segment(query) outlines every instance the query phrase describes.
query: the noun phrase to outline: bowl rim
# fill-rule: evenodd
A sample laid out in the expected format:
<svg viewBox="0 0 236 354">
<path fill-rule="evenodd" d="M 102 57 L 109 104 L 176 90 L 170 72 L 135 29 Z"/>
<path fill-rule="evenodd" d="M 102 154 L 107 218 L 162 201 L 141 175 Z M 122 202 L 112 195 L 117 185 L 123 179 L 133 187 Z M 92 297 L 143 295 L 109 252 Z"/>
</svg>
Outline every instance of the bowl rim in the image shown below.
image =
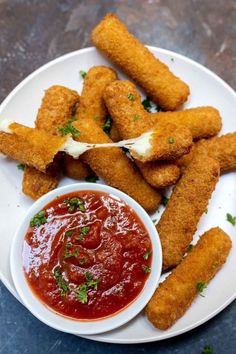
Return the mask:
<svg viewBox="0 0 236 354">
<path fill-rule="evenodd" d="M 11 247 L 10 256 L 10 267 L 12 279 L 16 289 L 22 301 L 29 311 L 37 318 L 44 323 L 53 328 L 63 332 L 80 335 L 88 335 L 104 333 L 117 328 L 125 324 L 132 319 L 142 311 L 152 296 L 158 285 L 160 280 L 162 265 L 162 249 L 160 239 L 158 233 L 154 224 L 147 212 L 131 197 L 117 189 L 103 184 L 84 182 L 72 184 L 57 188 L 44 195 L 32 204 L 21 221 L 15 233 Z M 152 259 L 151 272 L 142 290 L 134 300 L 123 309 L 113 315 L 101 319 L 89 321 L 84 321 L 68 318 L 55 312 L 51 309 L 38 298 L 30 288 L 24 275 L 23 266 L 22 251 L 24 238 L 31 218 L 46 205 L 58 196 L 77 191 L 84 191 L 82 190 L 96 191 L 110 194 L 121 199 L 133 209 L 139 217 L 144 225 L 149 235 L 152 245 L 153 254 Z"/>
</svg>

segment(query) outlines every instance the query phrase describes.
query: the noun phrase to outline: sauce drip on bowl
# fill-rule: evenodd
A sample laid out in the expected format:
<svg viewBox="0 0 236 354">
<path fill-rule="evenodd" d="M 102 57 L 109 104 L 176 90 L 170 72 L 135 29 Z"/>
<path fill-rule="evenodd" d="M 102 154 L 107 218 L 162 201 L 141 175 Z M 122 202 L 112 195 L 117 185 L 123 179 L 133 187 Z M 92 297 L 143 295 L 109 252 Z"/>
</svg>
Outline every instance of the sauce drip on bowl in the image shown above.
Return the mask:
<svg viewBox="0 0 236 354">
<path fill-rule="evenodd" d="M 49 203 L 32 219 L 24 240 L 23 255 L 24 272 L 29 285 L 38 298 L 46 305 L 58 313 L 75 319 L 86 320 L 93 320 L 109 316 L 119 311 L 128 305 L 136 298 L 143 288 L 151 270 L 152 247 L 150 239 L 146 229 L 136 213 L 124 202 L 118 198 L 106 193 L 91 191 L 78 191 L 61 196 Z"/>
</svg>

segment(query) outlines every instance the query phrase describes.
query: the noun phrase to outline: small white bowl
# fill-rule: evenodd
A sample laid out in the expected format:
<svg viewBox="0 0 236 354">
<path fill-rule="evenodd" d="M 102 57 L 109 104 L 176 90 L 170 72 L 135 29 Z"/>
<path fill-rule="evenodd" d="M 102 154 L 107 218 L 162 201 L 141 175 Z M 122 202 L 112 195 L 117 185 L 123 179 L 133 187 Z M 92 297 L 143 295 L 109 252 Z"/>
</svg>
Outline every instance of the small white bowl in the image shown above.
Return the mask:
<svg viewBox="0 0 236 354">
<path fill-rule="evenodd" d="M 159 237 L 155 227 L 151 219 L 144 209 L 139 204 L 126 194 L 114 188 L 105 185 L 89 183 L 79 183 L 59 188 L 52 191 L 43 196 L 32 205 L 28 211 L 15 234 L 11 248 L 10 263 L 12 278 L 17 291 L 23 302 L 30 312 L 43 322 L 51 327 L 64 332 L 82 335 L 96 334 L 112 330 L 126 323 L 138 314 L 145 306 L 153 294 L 159 282 L 162 266 L 162 251 Z M 30 288 L 25 277 L 23 269 L 23 259 L 22 254 L 24 238 L 28 228 L 31 218 L 47 204 L 53 200 L 57 196 L 76 191 L 81 191 L 83 190 L 98 191 L 110 194 L 119 198 L 129 205 L 137 214 L 147 229 L 152 245 L 152 257 L 151 272 L 147 280 L 143 289 L 134 301 L 122 310 L 109 317 L 100 320 L 82 321 L 68 318 L 55 312 L 41 302 L 34 294 Z"/>
</svg>

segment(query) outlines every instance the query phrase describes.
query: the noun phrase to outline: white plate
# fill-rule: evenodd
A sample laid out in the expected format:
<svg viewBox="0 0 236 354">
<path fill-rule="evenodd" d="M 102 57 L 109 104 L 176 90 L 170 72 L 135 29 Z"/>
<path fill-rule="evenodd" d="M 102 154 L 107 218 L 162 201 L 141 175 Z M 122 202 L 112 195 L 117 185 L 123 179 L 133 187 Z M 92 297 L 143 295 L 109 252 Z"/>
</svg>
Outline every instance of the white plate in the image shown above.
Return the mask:
<svg viewBox="0 0 236 354">
<path fill-rule="evenodd" d="M 156 329 L 148 322 L 143 313 L 127 324 L 120 328 L 107 333 L 88 337 L 93 340 L 117 343 L 136 343 L 156 341 L 178 335 L 198 326 L 214 316 L 229 304 L 236 296 L 236 274 L 235 270 L 236 248 L 236 229 L 226 219 L 226 212 L 236 216 L 236 184 L 235 173 L 231 172 L 221 177 L 209 205 L 209 212 L 202 217 L 194 241 L 203 232 L 214 226 L 220 226 L 231 236 L 233 243 L 233 248 L 225 266 L 211 282 L 204 292 L 205 297 L 198 297 L 186 314 L 172 327 L 167 331 L 160 331 Z M 81 92 L 83 80 L 79 76 L 79 70 L 87 71 L 92 65 L 112 65 L 93 48 L 88 48 L 68 54 L 53 61 L 37 70 L 16 87 L 0 106 L 0 118 L 6 117 L 28 125 L 32 126 L 45 89 L 54 84 L 64 85 Z M 172 71 L 189 84 L 191 89 L 191 95 L 185 107 L 193 107 L 205 105 L 212 105 L 220 110 L 223 120 L 223 133 L 236 130 L 235 110 L 236 106 L 236 93 L 218 77 L 207 69 L 191 60 L 175 53 L 161 49 L 149 47 L 153 53 L 170 67 Z M 10 274 L 9 259 L 9 254 L 12 238 L 16 229 L 32 202 L 32 201 L 22 194 L 21 190 L 22 172 L 17 169 L 15 162 L 0 156 L 1 167 L 0 172 L 0 189 L 1 193 L 0 204 L 0 276 L 2 281 L 15 297 L 20 300 L 14 288 Z M 60 185 L 65 185 L 74 181 L 64 178 Z M 119 71 L 119 78 L 126 78 Z"/>
</svg>

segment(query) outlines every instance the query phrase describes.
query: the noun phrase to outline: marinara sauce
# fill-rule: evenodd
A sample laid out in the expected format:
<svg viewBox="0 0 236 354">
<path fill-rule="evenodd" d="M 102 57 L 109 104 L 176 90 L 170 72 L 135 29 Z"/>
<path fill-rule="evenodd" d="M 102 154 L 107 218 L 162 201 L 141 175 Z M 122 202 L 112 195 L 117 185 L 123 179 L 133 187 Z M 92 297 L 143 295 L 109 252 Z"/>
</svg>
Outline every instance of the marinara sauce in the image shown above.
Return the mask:
<svg viewBox="0 0 236 354">
<path fill-rule="evenodd" d="M 92 191 L 78 191 L 58 197 L 47 205 L 32 219 L 24 240 L 23 255 L 24 272 L 31 289 L 43 303 L 58 313 L 75 319 L 86 320 L 93 320 L 109 316 L 121 310 L 133 301 L 142 290 L 149 275 L 152 255 L 151 241 L 143 224 L 137 215 L 125 202 L 109 194 Z"/>
</svg>

